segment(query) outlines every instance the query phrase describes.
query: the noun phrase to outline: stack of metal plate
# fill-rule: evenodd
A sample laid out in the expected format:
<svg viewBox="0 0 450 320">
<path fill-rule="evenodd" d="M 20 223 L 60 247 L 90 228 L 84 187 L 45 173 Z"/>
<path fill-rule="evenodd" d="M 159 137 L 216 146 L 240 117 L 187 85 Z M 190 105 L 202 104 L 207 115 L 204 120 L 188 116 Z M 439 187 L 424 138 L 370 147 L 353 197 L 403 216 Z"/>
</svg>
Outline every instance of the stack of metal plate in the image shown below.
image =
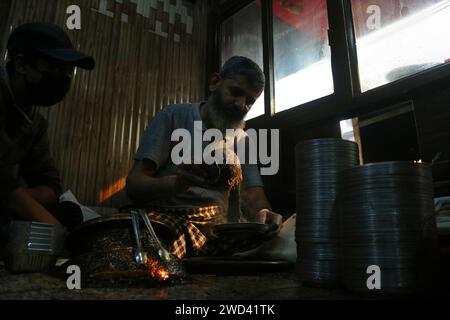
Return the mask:
<svg viewBox="0 0 450 320">
<path fill-rule="evenodd" d="M 347 288 L 356 292 L 416 293 L 421 285 L 421 277 L 427 277 L 425 264 L 436 248 L 436 225 L 434 215 L 433 190 L 431 170 L 428 165 L 409 162 L 387 162 L 366 165 L 344 171 L 341 176 L 341 194 L 340 198 L 341 214 L 343 276 Z M 376 266 L 380 271 L 380 290 L 372 290 L 377 284 L 376 277 L 369 279 L 374 273 L 368 271 L 369 266 Z"/>
<path fill-rule="evenodd" d="M 330 287 L 338 286 L 340 282 L 339 270 L 340 266 L 339 251 L 338 214 L 336 202 L 339 183 L 339 173 L 343 170 L 359 165 L 358 148 L 356 143 L 339 139 L 317 139 L 299 143 L 296 147 L 296 184 L 297 210 L 296 237 L 298 253 L 298 259 L 297 268 L 301 278 L 305 284 Z"/>
</svg>

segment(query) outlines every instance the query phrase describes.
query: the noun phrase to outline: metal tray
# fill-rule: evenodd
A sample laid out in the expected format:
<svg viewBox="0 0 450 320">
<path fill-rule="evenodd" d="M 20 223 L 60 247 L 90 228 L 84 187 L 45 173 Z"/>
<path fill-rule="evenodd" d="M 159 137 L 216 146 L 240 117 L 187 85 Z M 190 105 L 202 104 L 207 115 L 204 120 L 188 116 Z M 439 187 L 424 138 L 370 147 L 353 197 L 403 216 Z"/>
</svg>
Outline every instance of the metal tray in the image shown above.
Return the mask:
<svg viewBox="0 0 450 320">
<path fill-rule="evenodd" d="M 182 261 L 188 273 L 193 274 L 256 274 L 260 273 L 283 272 L 291 270 L 294 266 L 293 264 L 287 261 L 277 260 L 279 261 L 249 260 L 243 260 L 242 258 L 224 257 L 198 257 L 194 258 L 187 258 Z"/>
</svg>

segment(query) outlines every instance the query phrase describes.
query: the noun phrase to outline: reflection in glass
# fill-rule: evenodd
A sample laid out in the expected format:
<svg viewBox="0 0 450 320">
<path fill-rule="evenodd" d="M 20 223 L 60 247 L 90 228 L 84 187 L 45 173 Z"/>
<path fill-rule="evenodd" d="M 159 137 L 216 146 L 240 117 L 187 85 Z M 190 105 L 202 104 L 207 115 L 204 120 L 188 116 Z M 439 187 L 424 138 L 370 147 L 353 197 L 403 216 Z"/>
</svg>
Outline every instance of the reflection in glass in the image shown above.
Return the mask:
<svg viewBox="0 0 450 320">
<path fill-rule="evenodd" d="M 231 57 L 236 55 L 248 57 L 257 63 L 263 70 L 263 52 L 261 6 L 255 2 L 249 5 L 225 21 L 221 27 L 221 64 Z M 248 120 L 264 114 L 264 91 L 258 100 L 254 104 L 251 109 L 246 118 Z"/>
<path fill-rule="evenodd" d="M 443 63 L 450 58 L 450 38 L 448 34 L 450 27 L 450 0 L 433 0 L 352 0 L 352 7 L 355 29 L 361 87 L 363 92 L 394 81 Z"/>
<path fill-rule="evenodd" d="M 331 53 L 328 41 L 328 18 L 326 0 L 282 0 L 273 2 L 274 67 L 275 77 L 275 108 L 277 112 L 288 109 L 333 93 L 334 92 L 331 62 Z"/>
<path fill-rule="evenodd" d="M 346 119 L 348 120 L 344 120 L 340 121 L 340 123 L 341 135 L 343 140 L 347 140 L 355 142 L 356 141 L 354 131 L 353 124 L 353 120 L 351 119 Z"/>
</svg>

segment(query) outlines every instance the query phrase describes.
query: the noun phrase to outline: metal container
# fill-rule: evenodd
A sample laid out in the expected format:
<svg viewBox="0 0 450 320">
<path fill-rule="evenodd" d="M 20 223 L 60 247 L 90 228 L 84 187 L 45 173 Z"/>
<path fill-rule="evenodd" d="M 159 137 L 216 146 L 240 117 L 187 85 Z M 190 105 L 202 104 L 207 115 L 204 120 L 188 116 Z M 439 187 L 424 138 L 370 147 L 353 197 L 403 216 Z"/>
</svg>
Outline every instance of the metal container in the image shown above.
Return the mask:
<svg viewBox="0 0 450 320">
<path fill-rule="evenodd" d="M 148 266 L 137 264 L 135 258 L 136 241 L 134 236 L 131 217 L 129 213 L 121 213 L 113 215 L 90 220 L 71 231 L 67 238 L 67 247 L 72 257 L 70 263 L 79 266 L 82 271 L 82 287 L 107 287 L 119 288 L 128 287 L 142 287 L 168 285 L 174 285 L 182 282 L 187 275 L 180 261 L 176 259 L 169 263 L 164 263 L 158 255 L 158 246 L 146 228 L 141 229 L 141 235 L 142 247 L 146 254 L 149 262 L 153 261 L 166 270 L 171 271 L 168 279 L 162 279 L 149 272 Z M 152 222 L 154 228 L 160 239 L 169 239 L 171 235 L 164 225 Z"/>
<path fill-rule="evenodd" d="M 343 170 L 359 165 L 358 144 L 340 139 L 318 139 L 301 142 L 296 147 L 296 194 L 297 206 L 296 237 L 298 254 L 297 269 L 303 284 L 322 287 L 340 287 L 340 269 L 338 219 L 337 201 L 339 181 L 339 173 Z"/>
<path fill-rule="evenodd" d="M 13 272 L 21 272 L 25 273 L 40 272 L 47 272 L 55 265 L 58 254 L 60 254 L 64 246 L 64 240 L 66 229 L 60 226 L 36 222 L 16 221 L 11 222 L 6 231 L 6 235 L 7 239 L 6 244 L 5 265 L 7 269 Z"/>
<path fill-rule="evenodd" d="M 343 171 L 341 175 L 341 195 L 339 201 L 341 211 L 342 254 L 344 282 L 347 288 L 360 293 L 417 294 L 433 283 L 433 272 L 431 267 L 435 262 L 437 250 L 437 238 L 433 199 L 433 187 L 430 167 L 425 164 L 415 164 L 411 162 L 387 162 L 370 164 Z M 370 275 L 367 271 L 369 266 L 378 266 L 381 272 L 381 288 L 377 290 L 369 290 L 367 282 Z"/>
</svg>

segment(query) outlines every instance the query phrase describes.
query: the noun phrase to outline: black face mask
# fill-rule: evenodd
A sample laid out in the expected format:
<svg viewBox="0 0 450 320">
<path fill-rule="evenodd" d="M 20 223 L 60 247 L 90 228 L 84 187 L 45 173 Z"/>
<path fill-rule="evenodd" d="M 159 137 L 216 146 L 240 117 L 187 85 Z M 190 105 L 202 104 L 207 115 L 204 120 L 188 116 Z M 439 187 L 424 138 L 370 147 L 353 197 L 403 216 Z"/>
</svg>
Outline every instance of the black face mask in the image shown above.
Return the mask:
<svg viewBox="0 0 450 320">
<path fill-rule="evenodd" d="M 37 83 L 31 83 L 27 81 L 27 88 L 30 94 L 33 104 L 39 106 L 51 106 L 63 100 L 69 90 L 71 82 L 71 78 L 67 76 L 44 71 L 45 72 L 41 72 L 43 78 Z"/>
</svg>

